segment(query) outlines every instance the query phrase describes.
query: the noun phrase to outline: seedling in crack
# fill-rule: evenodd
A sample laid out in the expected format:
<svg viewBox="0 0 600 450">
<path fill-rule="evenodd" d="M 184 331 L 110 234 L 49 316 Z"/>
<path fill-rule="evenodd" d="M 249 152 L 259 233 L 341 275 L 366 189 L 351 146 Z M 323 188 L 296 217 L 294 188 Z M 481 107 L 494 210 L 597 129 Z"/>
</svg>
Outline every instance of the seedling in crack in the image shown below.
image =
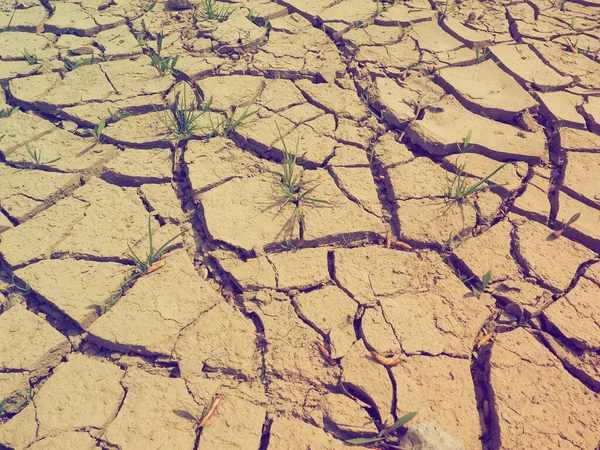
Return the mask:
<svg viewBox="0 0 600 450">
<path fill-rule="evenodd" d="M 16 106 L 16 107 L 0 109 L 0 118 L 10 117 L 12 114 L 18 111 L 19 111 L 20 107 L 18 106 Z M 6 135 L 2 135 L 0 138 L 0 141 L 4 136 Z"/>
<path fill-rule="evenodd" d="M 505 186 L 507 184 L 497 184 L 490 181 L 492 177 L 505 167 L 506 163 L 502 164 L 491 173 L 482 179 L 472 184 L 471 185 L 470 178 L 465 171 L 467 164 L 466 162 L 457 167 L 457 170 L 452 180 L 447 179 L 447 186 L 444 192 L 444 196 L 449 199 L 461 204 L 463 203 L 467 204 L 473 208 L 478 215 L 480 213 L 472 201 L 468 197 L 474 194 L 492 189 L 492 188 Z"/>
<path fill-rule="evenodd" d="M 163 244 L 157 249 L 154 248 L 153 239 L 153 234 L 151 226 L 151 217 L 148 215 L 148 228 L 149 250 L 144 259 L 139 258 L 128 243 L 128 247 L 130 252 L 129 256 L 136 267 L 137 272 L 141 275 L 149 272 L 152 270 L 152 266 L 158 262 L 164 252 L 170 244 L 183 234 L 182 232 L 171 238 Z"/>
<path fill-rule="evenodd" d="M 7 25 L 4 28 L 0 29 L 0 32 L 3 32 L 10 31 L 12 22 L 16 13 L 16 8 L 17 7 L 13 8 L 13 12 L 9 20 Z"/>
<path fill-rule="evenodd" d="M 132 116 L 132 114 L 128 112 L 113 111 L 109 108 L 108 107 L 108 112 L 111 119 L 115 122 L 126 118 Z"/>
<path fill-rule="evenodd" d="M 437 13 L 438 22 L 442 22 L 445 18 L 457 8 L 457 5 L 455 0 L 445 0 L 444 4 L 441 5 L 438 9 L 436 15 Z"/>
<path fill-rule="evenodd" d="M 20 398 L 15 404 L 15 410 L 18 411 L 20 410 L 33 400 L 35 396 L 35 391 L 34 393 L 33 388 L 29 387 L 28 391 L 22 392 L 18 394 Z"/>
<path fill-rule="evenodd" d="M 114 294 L 105 302 L 96 301 L 92 301 L 91 304 L 94 306 L 99 308 L 101 316 L 102 315 L 104 314 L 113 307 L 117 303 L 121 296 L 120 294 Z"/>
<path fill-rule="evenodd" d="M 492 270 L 490 270 L 484 274 L 482 278 L 481 285 L 479 289 L 473 286 L 471 289 L 473 294 L 477 296 L 481 296 L 481 294 L 485 293 L 488 288 L 492 278 Z"/>
<path fill-rule="evenodd" d="M 95 125 L 93 134 L 94 140 L 96 144 L 100 144 L 101 142 L 101 137 L 104 129 L 106 125 L 106 120 L 108 119 L 102 119 Z"/>
<path fill-rule="evenodd" d="M 557 239 L 561 237 L 564 232 L 568 230 L 570 226 L 580 218 L 581 214 L 579 212 L 571 216 L 571 217 L 567 222 L 563 224 L 561 228 L 551 233 L 550 237 L 553 239 Z"/>
<path fill-rule="evenodd" d="M 155 67 L 161 76 L 164 76 L 170 73 L 176 74 L 176 70 L 175 68 L 179 58 L 179 56 L 171 57 L 164 57 L 162 54 L 164 36 L 163 32 L 160 32 L 157 37 L 156 50 L 149 46 L 145 39 L 146 30 L 143 35 L 138 36 L 138 45 L 143 47 L 149 55 L 151 60 L 151 64 Z M 143 27 L 145 28 L 145 24 L 142 20 Z"/>
<path fill-rule="evenodd" d="M 367 445 L 371 444 L 385 448 L 398 448 L 399 438 L 396 431 L 405 425 L 417 415 L 416 411 L 407 414 L 401 417 L 390 426 L 385 428 L 379 432 L 376 436 L 364 438 L 357 438 L 346 440 L 346 443 L 354 445 Z"/>
<path fill-rule="evenodd" d="M 315 198 L 311 195 L 318 186 L 314 180 L 308 181 L 304 179 L 304 169 L 297 166 L 297 161 L 299 149 L 300 135 L 297 139 L 294 151 L 289 150 L 278 124 L 276 123 L 280 142 L 282 142 L 283 150 L 282 172 L 273 171 L 266 169 L 273 177 L 277 184 L 275 191 L 281 196 L 280 207 L 278 213 L 282 211 L 287 205 L 293 205 L 294 207 L 291 217 L 286 222 L 282 231 L 290 239 L 293 235 L 295 225 L 298 224 L 299 230 L 299 237 L 302 241 L 306 228 L 306 222 L 303 208 L 305 204 L 314 204 L 330 205 L 331 203 L 325 200 Z"/>
<path fill-rule="evenodd" d="M 15 276 L 13 273 L 12 277 L 12 281 L 9 287 L 17 289 L 17 290 L 27 294 L 31 291 L 31 286 L 27 283 L 24 284 L 24 286 L 20 286 L 17 282 L 15 278 Z"/>
<path fill-rule="evenodd" d="M 32 55 L 28 52 L 27 48 L 24 48 L 22 53 L 25 58 L 26 61 L 31 65 L 35 65 L 39 63 L 39 61 L 37 57 L 33 55 Z"/>
<path fill-rule="evenodd" d="M 191 138 L 198 129 L 197 121 L 206 111 L 210 106 L 212 99 L 208 101 L 203 110 L 199 112 L 197 111 L 195 101 L 188 105 L 186 92 L 186 88 L 184 87 L 182 100 L 179 93 L 175 93 L 175 98 L 167 110 L 159 114 L 159 118 L 165 127 L 166 132 L 169 136 L 168 140 L 179 142 Z"/>
<path fill-rule="evenodd" d="M 230 136 L 234 129 L 244 121 L 257 113 L 259 109 L 259 107 L 251 111 L 250 109 L 255 103 L 257 96 L 255 96 L 239 115 L 239 106 L 236 106 L 231 114 L 215 125 L 212 120 L 212 116 L 209 115 L 211 125 L 209 131 L 206 136 L 210 138 L 211 137 L 221 136 L 226 137 Z M 209 109 L 212 101 L 212 97 L 203 108 L 205 111 Z"/>
<path fill-rule="evenodd" d="M 80 58 L 80 59 L 74 61 L 64 58 L 61 59 L 64 65 L 66 70 L 70 72 L 75 70 L 82 66 L 86 65 L 90 65 L 94 63 L 94 56 L 92 53 L 92 57 L 88 59 L 84 58 Z"/>
<path fill-rule="evenodd" d="M 25 142 L 24 145 L 26 149 L 28 161 L 23 160 L 20 164 L 20 168 L 33 168 L 37 169 L 43 166 L 50 166 L 52 165 L 61 159 L 61 157 L 58 157 L 51 160 L 43 161 L 43 150 L 32 150 L 28 142 Z"/>
<path fill-rule="evenodd" d="M 467 133 L 465 137 L 463 139 L 462 144 L 457 144 L 457 145 L 459 149 L 462 153 L 466 153 L 471 151 L 473 147 L 473 144 L 471 144 L 472 130 L 470 129 Z"/>
<path fill-rule="evenodd" d="M 216 394 L 211 400 L 209 404 L 205 406 L 201 414 L 197 414 L 193 409 L 189 408 L 185 408 L 185 411 L 189 417 L 193 420 L 197 428 L 201 428 L 205 426 L 215 413 L 217 408 L 222 402 L 224 398 L 222 394 Z"/>
<path fill-rule="evenodd" d="M 200 17 L 204 21 L 215 20 L 219 22 L 224 22 L 228 20 L 235 10 L 235 9 L 232 5 L 226 4 L 221 3 L 214 0 L 202 0 L 199 6 L 196 10 L 194 15 Z"/>
<path fill-rule="evenodd" d="M 104 301 L 91 301 L 91 305 L 87 308 L 99 308 L 99 315 L 103 315 L 113 307 L 114 307 L 119 300 L 124 295 L 126 288 L 130 287 L 132 282 L 136 280 L 141 274 L 137 272 L 133 274 L 127 276 L 126 275 L 119 288 L 119 291 L 111 296 L 108 300 Z M 149 274 L 149 271 L 145 272 Z"/>
</svg>

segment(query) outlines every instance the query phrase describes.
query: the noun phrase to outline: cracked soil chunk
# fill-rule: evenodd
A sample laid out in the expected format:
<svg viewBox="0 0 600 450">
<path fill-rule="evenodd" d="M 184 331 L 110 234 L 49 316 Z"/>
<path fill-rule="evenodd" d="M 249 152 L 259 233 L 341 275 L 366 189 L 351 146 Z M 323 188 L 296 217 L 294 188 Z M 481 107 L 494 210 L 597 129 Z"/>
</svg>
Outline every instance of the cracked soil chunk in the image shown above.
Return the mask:
<svg viewBox="0 0 600 450">
<path fill-rule="evenodd" d="M 118 291 L 124 279 L 131 271 L 130 267 L 121 264 L 109 262 L 99 262 L 70 259 L 58 259 L 41 261 L 27 266 L 15 272 L 18 277 L 26 282 L 41 298 L 57 307 L 61 311 L 77 322 L 81 327 L 85 328 L 98 317 L 97 308 L 93 306 L 93 302 L 102 302 L 108 300 L 110 296 Z"/>
<path fill-rule="evenodd" d="M 590 203 L 596 208 L 600 208 L 600 183 L 597 182 L 597 175 L 600 168 L 600 153 L 569 152 L 567 165 L 564 178 L 564 189 L 570 195 L 580 199 L 585 202 Z"/>
<path fill-rule="evenodd" d="M 274 190 L 275 185 L 272 177 L 261 176 L 248 179 L 234 179 L 222 184 L 199 196 L 201 202 L 208 231 L 212 238 L 249 251 L 255 247 L 262 248 L 283 241 L 290 229 L 288 222 L 294 210 L 294 206 L 289 203 L 282 208 L 283 200 Z M 319 170 L 313 175 L 312 171 L 306 174 L 305 178 L 311 177 L 319 183 L 311 195 L 330 203 L 326 204 L 304 202 L 305 230 L 304 240 L 324 243 L 336 239 L 345 234 L 355 235 L 359 237 L 381 232 L 383 225 L 380 219 L 368 213 L 344 196 L 327 172 Z M 297 223 L 293 223 L 294 235 L 297 235 Z"/>
<path fill-rule="evenodd" d="M 0 371 L 16 372 L 25 371 L 32 377 L 44 375 L 49 370 L 58 364 L 66 353 L 70 350 L 70 345 L 66 338 L 40 317 L 26 309 L 21 304 L 17 304 L 0 315 Z"/>
<path fill-rule="evenodd" d="M 562 76 L 550 67 L 545 64 L 527 44 L 502 44 L 490 47 L 491 53 L 513 77 L 522 84 L 527 83 L 531 83 L 542 88 L 564 88 L 574 80 L 569 76 Z"/>
<path fill-rule="evenodd" d="M 266 416 L 266 410 L 262 407 L 232 396 L 226 396 L 213 417 L 203 429 L 201 437 L 201 445 L 203 449 L 212 450 L 259 450 L 263 426 Z"/>
<path fill-rule="evenodd" d="M 367 350 L 362 340 L 358 340 L 353 345 L 349 352 L 345 355 L 341 362 L 342 372 L 341 382 L 348 391 L 363 402 L 376 408 L 383 422 L 391 420 L 393 389 L 391 380 L 385 367 L 376 362 Z"/>
<path fill-rule="evenodd" d="M 54 450 L 58 448 L 68 448 L 82 450 L 96 450 L 99 448 L 96 444 L 96 440 L 89 434 L 86 432 L 71 431 L 73 432 L 65 432 L 55 436 L 47 437 L 37 441 L 28 447 L 28 450 Z"/>
<path fill-rule="evenodd" d="M 388 169 L 388 179 L 390 184 L 388 192 L 388 199 L 391 201 L 396 200 L 415 199 L 435 197 L 443 197 L 445 189 L 449 182 L 451 175 L 428 158 L 426 157 L 419 157 L 405 164 Z"/>
<path fill-rule="evenodd" d="M 490 378 L 489 393 L 492 400 L 491 407 L 494 426 L 493 433 L 494 444 L 500 448 L 508 450 L 530 448 L 542 448 L 551 450 L 567 448 L 580 449 L 595 449 L 600 443 L 597 432 L 600 427 L 600 400 L 596 394 L 586 388 L 566 371 L 561 362 L 557 359 L 525 329 L 518 328 L 510 333 L 499 334 L 492 348 L 490 360 Z"/>
<path fill-rule="evenodd" d="M 544 317 L 554 326 L 572 343 L 579 348 L 596 350 L 600 349 L 600 306 L 596 300 L 600 295 L 600 281 L 595 283 L 582 276 L 574 288 L 565 296 L 557 300 L 544 311 Z"/>
<path fill-rule="evenodd" d="M 36 421 L 36 415 L 35 406 L 30 403 L 17 415 L 13 417 L 8 421 L 0 425 L 0 444 L 12 449 L 19 450 L 24 450 L 37 439 L 38 424 Z"/>
<path fill-rule="evenodd" d="M 435 357 L 427 356 L 414 356 L 407 358 L 399 365 L 392 368 L 391 370 L 397 385 L 397 416 L 399 417 L 413 411 L 418 411 L 414 424 L 429 420 L 433 420 L 439 423 L 454 436 L 464 443 L 466 449 L 481 449 L 482 445 L 480 440 L 481 430 L 470 367 L 470 359 L 458 359 L 440 355 Z"/>
<path fill-rule="evenodd" d="M 261 291 L 250 301 L 245 301 L 245 307 L 248 312 L 256 312 L 264 326 L 264 332 L 268 350 L 265 355 L 266 372 L 268 376 L 272 376 L 286 381 L 316 384 L 334 385 L 338 383 L 339 367 L 329 365 L 322 357 L 316 345 L 320 338 L 317 332 L 300 320 L 293 307 L 289 298 L 283 294 L 265 291 Z"/>
<path fill-rule="evenodd" d="M 473 296 L 467 288 L 462 285 L 457 278 L 451 279 L 452 274 L 448 271 L 444 280 L 431 287 L 427 293 L 410 293 L 381 298 L 380 301 L 384 315 L 391 325 L 405 353 L 410 354 L 447 355 L 468 358 L 472 350 L 472 342 L 490 314 L 485 303 Z"/>
<path fill-rule="evenodd" d="M 110 183 L 122 186 L 137 186 L 150 183 L 165 183 L 169 182 L 172 176 L 170 158 L 170 152 L 164 149 L 156 150 L 147 150 L 125 149 L 116 157 L 105 164 L 101 178 Z"/>
<path fill-rule="evenodd" d="M 301 449 L 338 450 L 348 449 L 349 447 L 334 439 L 323 430 L 300 420 L 294 418 L 282 417 L 276 417 L 273 421 L 270 431 L 269 449 L 278 450 L 297 450 Z"/>
<path fill-rule="evenodd" d="M 124 401 L 116 417 L 107 428 L 102 440 L 119 448 L 137 450 L 153 448 L 175 448 L 185 450 L 193 450 L 195 437 L 195 425 L 185 413 L 185 408 L 196 410 L 197 406 L 188 392 L 183 380 L 178 378 L 169 378 L 156 375 L 151 375 L 141 370 L 129 369 L 123 379 L 122 383 L 127 393 Z"/>
<path fill-rule="evenodd" d="M 268 259 L 276 271 L 277 283 L 277 288 L 284 290 L 297 289 L 304 290 L 326 284 L 330 282 L 328 266 L 328 250 L 319 248 L 311 249 L 307 248 L 288 252 L 276 253 L 268 256 Z"/>
<path fill-rule="evenodd" d="M 365 416 L 365 411 L 360 403 L 344 395 L 329 393 L 324 398 L 322 407 L 324 412 L 325 422 L 326 429 L 341 438 L 345 438 L 351 436 L 369 434 L 377 434 L 378 430 L 374 423 Z"/>
<path fill-rule="evenodd" d="M 525 307 L 534 307 L 540 304 L 547 291 L 533 283 L 527 282 L 522 273 L 522 269 L 512 256 L 512 237 L 513 227 L 509 221 L 501 221 L 480 235 L 468 240 L 453 251 L 454 256 L 463 264 L 481 281 L 484 274 L 491 270 L 491 276 L 490 287 L 496 295 L 506 298 Z"/>
<path fill-rule="evenodd" d="M 119 300 L 117 304 L 92 324 L 89 329 L 91 339 L 101 345 L 126 352 L 131 351 L 147 354 L 159 354 L 170 356 L 182 329 L 192 323 L 197 317 L 220 301 L 219 295 L 202 280 L 196 272 L 185 251 L 179 250 L 164 257 L 165 266 L 153 273 L 142 276 L 135 283 Z"/>
<path fill-rule="evenodd" d="M 530 221 L 516 223 L 516 246 L 519 257 L 522 258 L 525 268 L 528 272 L 556 291 L 563 291 L 568 287 L 580 265 L 584 262 L 593 259 L 595 254 L 585 247 L 572 241 L 565 237 L 553 240 L 548 238 L 552 231 L 544 225 Z M 547 255 L 560 255 L 559 264 Z"/>
<path fill-rule="evenodd" d="M 470 143 L 474 146 L 473 151 L 498 160 L 520 160 L 536 164 L 545 154 L 545 136 L 541 133 L 524 133 L 520 129 L 510 125 L 494 121 L 470 112 L 462 107 L 452 95 L 448 95 L 437 104 L 442 111 L 428 111 L 423 120 L 413 121 L 409 126 L 407 134 L 412 141 L 433 155 L 445 155 L 458 152 L 457 145 L 461 145 L 467 133 L 471 132 L 471 138 Z"/>
<path fill-rule="evenodd" d="M 209 235 L 212 239 L 225 242 L 249 251 L 255 247 L 261 247 L 277 241 L 279 235 L 293 211 L 293 206 L 287 205 L 278 215 L 277 198 L 272 189 L 272 181 L 266 177 L 245 179 L 233 179 L 198 196 L 204 212 L 204 217 Z"/>
<path fill-rule="evenodd" d="M 57 367 L 52 375 L 42 387 L 33 400 L 39 425 L 37 434 L 38 438 L 55 434 L 59 432 L 75 431 L 87 428 L 103 429 L 116 415 L 125 396 L 125 392 L 121 384 L 124 372 L 115 365 L 88 357 L 80 354 L 71 354 L 67 362 Z"/>
<path fill-rule="evenodd" d="M 356 339 L 353 322 L 357 311 L 357 303 L 350 298 L 345 292 L 335 286 L 326 286 L 320 289 L 298 294 L 294 299 L 294 304 L 299 316 L 309 323 L 323 335 L 329 337 L 331 350 L 330 355 L 334 360 L 346 354 Z"/>
<path fill-rule="evenodd" d="M 456 97 L 470 110 L 475 113 L 482 114 L 494 119 L 509 122 L 522 110 L 537 110 L 537 102 L 510 76 L 503 71 L 490 59 L 480 64 L 466 67 L 453 67 L 442 69 L 439 73 L 440 79 L 449 90 Z"/>
<path fill-rule="evenodd" d="M 218 304 L 208 311 L 203 313 L 197 320 L 183 331 L 178 338 L 175 350 L 178 359 L 185 364 L 187 360 L 192 360 L 196 363 L 201 362 L 204 367 L 245 378 L 255 378 L 258 373 L 257 349 L 255 344 L 256 336 L 256 330 L 250 319 L 243 316 L 238 310 L 221 300 Z M 185 370 L 182 369 L 182 376 L 186 378 Z"/>
<path fill-rule="evenodd" d="M 446 244 L 451 236 L 456 236 L 472 229 L 476 223 L 476 212 L 471 206 L 454 202 L 439 198 L 434 199 L 424 198 L 425 199 L 406 200 L 398 201 L 395 214 L 400 227 L 401 239 L 422 244 L 430 244 L 440 247 Z"/>
<path fill-rule="evenodd" d="M 42 209 L 49 203 L 65 191 L 78 186 L 80 181 L 78 176 L 53 172 L 23 170 L 10 168 L 4 165 L 0 165 L 0 206 L 11 217 L 21 222 L 29 218 Z"/>
</svg>

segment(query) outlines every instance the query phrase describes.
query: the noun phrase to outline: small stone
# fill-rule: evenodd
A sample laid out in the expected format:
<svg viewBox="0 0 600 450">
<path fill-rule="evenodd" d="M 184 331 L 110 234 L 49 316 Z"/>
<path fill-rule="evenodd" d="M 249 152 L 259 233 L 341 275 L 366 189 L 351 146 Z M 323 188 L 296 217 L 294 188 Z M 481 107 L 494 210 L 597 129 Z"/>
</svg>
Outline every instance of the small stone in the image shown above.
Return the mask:
<svg viewBox="0 0 600 450">
<path fill-rule="evenodd" d="M 408 432 L 403 436 L 398 444 L 399 447 L 406 450 L 464 450 L 464 445 L 457 440 L 441 426 L 435 422 L 427 421 L 414 425 L 408 424 Z"/>
</svg>

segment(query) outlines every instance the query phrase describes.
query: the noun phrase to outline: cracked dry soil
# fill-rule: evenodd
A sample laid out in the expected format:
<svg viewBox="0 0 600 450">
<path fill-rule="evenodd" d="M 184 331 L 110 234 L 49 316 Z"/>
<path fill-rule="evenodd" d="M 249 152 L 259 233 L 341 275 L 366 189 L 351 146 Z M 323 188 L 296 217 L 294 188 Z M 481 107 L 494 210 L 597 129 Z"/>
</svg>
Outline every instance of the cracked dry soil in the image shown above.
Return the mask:
<svg viewBox="0 0 600 450">
<path fill-rule="evenodd" d="M 600 4 L 598 0 L 459 1 L 413 0 L 231 0 L 228 20 L 201 20 L 201 2 L 130 0 L 0 0 L 0 449 L 331 450 L 349 448 L 346 439 L 371 436 L 408 412 L 419 411 L 409 426 L 435 420 L 469 450 L 556 449 L 598 450 L 600 443 Z M 295 206 L 280 201 L 272 171 L 280 171 L 285 151 L 278 129 L 290 149 L 298 142 L 297 166 L 323 203 L 303 203 L 304 223 L 293 223 L 291 240 L 282 234 Z M 203 109 L 188 139 L 173 142 L 162 121 L 176 97 Z M 165 266 L 127 282 L 136 269 L 128 254 L 148 252 L 148 215 L 155 249 L 175 235 L 162 257 Z M 497 184 L 468 196 L 469 202 L 451 201 L 444 194 L 458 173 L 472 186 L 504 164 L 491 180 Z M 253 113 L 220 137 L 207 133 L 212 124 L 238 117 L 247 106 Z M 193 420 L 219 396 L 224 399 L 201 429 Z M 150 56 L 177 58 L 175 70 L 160 74 Z M 579 212 L 579 218 L 556 240 L 549 236 Z M 383 365 L 376 356 L 402 359 L 396 366 Z M 93 127 L 104 120 L 105 126 L 96 142 Z"/>
</svg>

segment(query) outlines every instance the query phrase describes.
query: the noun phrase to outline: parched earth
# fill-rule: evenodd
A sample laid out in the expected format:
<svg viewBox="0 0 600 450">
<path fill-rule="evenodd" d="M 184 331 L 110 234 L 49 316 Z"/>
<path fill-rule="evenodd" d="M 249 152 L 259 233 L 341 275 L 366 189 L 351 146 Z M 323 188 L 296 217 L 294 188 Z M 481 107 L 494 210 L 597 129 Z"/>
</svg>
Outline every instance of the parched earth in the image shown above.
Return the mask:
<svg viewBox="0 0 600 450">
<path fill-rule="evenodd" d="M 0 0 L 0 449 L 332 450 L 350 448 L 347 439 L 373 436 L 408 412 L 419 411 L 409 428 L 433 420 L 469 449 L 599 449 L 600 439 L 600 0 L 459 1 L 254 0 L 215 4 L 222 20 L 204 20 L 201 2 L 193 9 L 175 9 L 162 0 Z M 166 243 L 159 263 L 146 272 L 135 267 L 131 254 L 143 257 Z M 280 182 L 285 160 L 299 185 L 286 199 Z M 169 133 L 166 126 L 176 115 L 189 121 L 187 133 Z M 450 199 L 447 190 L 460 184 L 475 191 Z"/>
</svg>

